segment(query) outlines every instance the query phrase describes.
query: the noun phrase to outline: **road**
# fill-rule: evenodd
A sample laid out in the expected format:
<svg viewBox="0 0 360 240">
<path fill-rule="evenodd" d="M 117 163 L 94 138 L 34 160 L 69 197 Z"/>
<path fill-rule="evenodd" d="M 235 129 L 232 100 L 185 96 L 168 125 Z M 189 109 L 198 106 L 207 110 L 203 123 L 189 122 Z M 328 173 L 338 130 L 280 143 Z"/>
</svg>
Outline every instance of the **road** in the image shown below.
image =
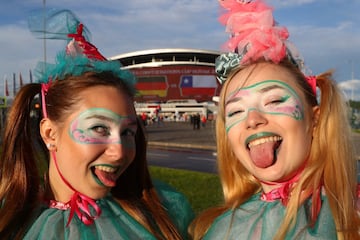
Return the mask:
<svg viewBox="0 0 360 240">
<path fill-rule="evenodd" d="M 147 127 L 148 138 L 151 143 L 149 145 L 148 154 L 149 164 L 153 165 L 190 170 L 208 172 L 216 172 L 216 157 L 213 153 L 216 151 L 215 142 L 214 124 L 210 121 L 206 127 L 199 130 L 193 130 L 192 126 L 188 123 L 175 123 L 167 122 L 160 126 L 155 124 Z M 353 142 L 358 161 L 360 159 L 360 133 L 353 133 Z M 358 169 L 358 178 L 360 181 L 360 163 Z M 187 148 L 176 148 L 177 145 L 187 146 Z M 197 148 L 201 146 L 201 150 Z"/>
<path fill-rule="evenodd" d="M 215 152 L 210 150 L 204 150 L 177 148 L 149 147 L 147 152 L 148 160 L 149 165 L 165 167 L 188 170 L 210 173 L 216 173 L 216 159 Z"/>
</svg>

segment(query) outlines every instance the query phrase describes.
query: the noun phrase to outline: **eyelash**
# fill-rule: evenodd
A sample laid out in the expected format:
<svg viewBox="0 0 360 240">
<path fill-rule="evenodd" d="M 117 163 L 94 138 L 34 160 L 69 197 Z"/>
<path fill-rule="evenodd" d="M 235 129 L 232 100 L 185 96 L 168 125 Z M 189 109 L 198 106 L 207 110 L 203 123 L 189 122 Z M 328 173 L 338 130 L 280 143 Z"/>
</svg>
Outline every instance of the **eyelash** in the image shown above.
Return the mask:
<svg viewBox="0 0 360 240">
<path fill-rule="evenodd" d="M 286 100 L 290 97 L 288 96 L 284 96 L 282 97 L 281 97 L 271 100 L 265 104 L 265 106 L 270 105 L 276 105 L 286 102 Z M 244 112 L 244 110 L 237 110 L 233 112 L 231 112 L 226 116 L 231 117 L 235 115 L 240 114 Z"/>
<path fill-rule="evenodd" d="M 105 126 L 101 125 L 97 125 L 90 128 L 90 130 L 91 130 L 97 133 L 97 134 L 101 134 L 103 136 L 109 136 L 110 134 L 109 128 Z M 102 129 L 101 130 L 101 131 L 98 130 Z"/>
<path fill-rule="evenodd" d="M 278 104 L 283 103 L 290 97 L 288 96 L 284 96 L 270 101 L 266 104 L 264 105 L 273 104 Z"/>
<path fill-rule="evenodd" d="M 127 136 L 131 137 L 135 136 L 135 131 L 131 129 L 126 129 L 120 134 L 123 136 Z"/>
<path fill-rule="evenodd" d="M 238 111 L 230 112 L 228 115 L 228 117 L 231 117 L 237 114 L 240 114 L 244 112 L 243 110 L 236 110 Z"/>
<path fill-rule="evenodd" d="M 110 131 L 108 127 L 100 125 L 98 125 L 90 128 L 90 129 L 98 134 L 101 134 L 101 136 L 108 136 L 110 135 Z M 121 135 L 127 137 L 131 137 L 135 136 L 135 131 L 134 131 L 131 129 L 124 129 L 126 130 L 122 131 Z"/>
</svg>

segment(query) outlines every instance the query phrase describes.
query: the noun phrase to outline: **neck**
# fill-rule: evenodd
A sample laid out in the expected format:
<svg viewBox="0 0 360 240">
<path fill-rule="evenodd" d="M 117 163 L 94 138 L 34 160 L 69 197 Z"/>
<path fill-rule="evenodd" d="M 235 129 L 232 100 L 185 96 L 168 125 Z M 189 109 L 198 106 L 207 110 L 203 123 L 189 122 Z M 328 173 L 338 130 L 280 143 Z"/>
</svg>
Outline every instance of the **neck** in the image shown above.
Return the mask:
<svg viewBox="0 0 360 240">
<path fill-rule="evenodd" d="M 57 170 L 54 162 L 53 159 L 50 161 L 49 170 L 49 185 L 52 195 L 52 199 L 64 203 L 69 201 L 72 196 L 74 192 L 67 186 L 61 178 Z"/>
<path fill-rule="evenodd" d="M 265 201 L 270 202 L 277 200 L 279 200 L 286 206 L 292 191 L 293 186 L 297 183 L 304 168 L 305 164 L 297 170 L 291 178 L 285 181 L 278 182 L 274 182 L 260 181 L 263 188 L 263 192 L 261 196 L 261 200 Z"/>
</svg>

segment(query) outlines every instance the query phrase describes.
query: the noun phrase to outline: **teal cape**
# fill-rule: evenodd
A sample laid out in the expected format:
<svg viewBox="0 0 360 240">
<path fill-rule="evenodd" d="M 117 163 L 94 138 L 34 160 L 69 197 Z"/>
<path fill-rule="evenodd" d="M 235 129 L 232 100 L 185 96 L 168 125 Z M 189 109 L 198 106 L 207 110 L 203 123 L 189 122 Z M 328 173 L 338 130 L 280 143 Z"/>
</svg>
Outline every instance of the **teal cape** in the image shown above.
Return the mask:
<svg viewBox="0 0 360 240">
<path fill-rule="evenodd" d="M 102 211 L 100 217 L 96 219 L 92 225 L 84 225 L 75 214 L 68 227 L 67 225 L 70 210 L 62 210 L 51 208 L 44 206 L 40 209 L 40 213 L 30 227 L 29 227 L 24 239 L 60 239 L 64 240 L 71 239 L 91 240 L 100 239 L 150 239 L 156 239 L 151 233 L 126 212 L 121 207 L 113 198 L 110 194 L 104 198 L 100 199 L 96 201 Z M 170 217 L 178 228 L 185 240 L 187 237 L 187 228 L 189 224 L 194 218 L 194 214 L 188 201 L 183 194 L 179 193 L 167 184 L 156 181 L 155 187 L 163 205 L 167 211 Z"/>
<path fill-rule="evenodd" d="M 245 239 L 268 240 L 273 238 L 280 227 L 285 214 L 286 207 L 278 200 L 273 202 L 267 202 L 260 200 L 260 193 L 253 196 L 246 202 L 236 209 L 228 211 L 216 218 L 203 239 L 205 240 L 210 239 Z M 294 228 L 289 231 L 285 239 L 290 240 L 294 239 L 301 240 L 315 239 L 317 240 L 324 239 L 328 240 L 337 239 L 335 223 L 326 197 L 322 195 L 322 206 L 315 225 L 311 229 L 308 225 L 308 221 L 310 213 L 310 200 L 308 200 L 302 205 L 298 211 L 297 220 Z"/>
</svg>

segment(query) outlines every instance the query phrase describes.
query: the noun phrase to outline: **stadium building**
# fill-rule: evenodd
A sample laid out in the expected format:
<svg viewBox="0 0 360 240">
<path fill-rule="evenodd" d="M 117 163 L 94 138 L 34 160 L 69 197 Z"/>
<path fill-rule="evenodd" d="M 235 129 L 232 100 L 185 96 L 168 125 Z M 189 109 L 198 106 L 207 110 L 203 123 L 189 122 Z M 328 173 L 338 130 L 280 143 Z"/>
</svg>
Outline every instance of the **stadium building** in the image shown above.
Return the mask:
<svg viewBox="0 0 360 240">
<path fill-rule="evenodd" d="M 132 72 L 137 77 L 138 81 L 136 87 L 138 91 L 135 100 L 137 102 L 159 102 L 164 103 L 170 100 L 176 99 L 181 100 L 191 99 L 200 102 L 212 101 L 213 96 L 218 96 L 221 86 L 217 83 L 214 68 L 215 60 L 221 52 L 195 49 L 180 49 L 157 49 L 138 51 L 122 54 L 109 58 L 109 60 L 119 60 L 124 67 Z"/>
</svg>

